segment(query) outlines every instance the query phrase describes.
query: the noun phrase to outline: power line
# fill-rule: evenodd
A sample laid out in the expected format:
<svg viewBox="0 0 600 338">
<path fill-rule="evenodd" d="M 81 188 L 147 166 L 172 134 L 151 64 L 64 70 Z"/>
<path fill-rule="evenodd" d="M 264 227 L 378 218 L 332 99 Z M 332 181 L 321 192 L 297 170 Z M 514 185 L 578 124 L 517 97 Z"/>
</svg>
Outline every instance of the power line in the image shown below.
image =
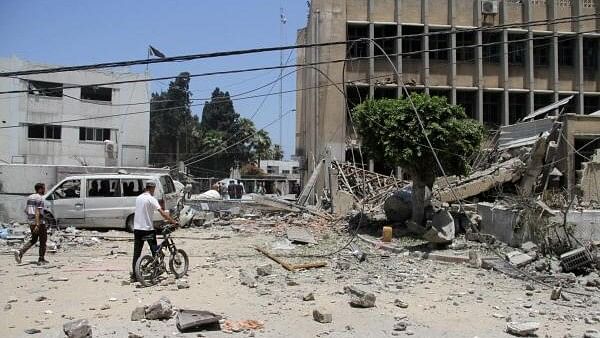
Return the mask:
<svg viewBox="0 0 600 338">
<path fill-rule="evenodd" d="M 310 48 L 313 47 L 332 46 L 351 43 L 359 40 L 346 40 L 344 41 L 338 41 L 318 43 L 281 46 L 218 52 L 177 56 L 157 59 L 143 59 L 93 64 L 88 65 L 72 66 L 20 71 L 4 72 L 0 73 L 0 77 L 7 77 L 72 71 L 122 67 L 137 65 L 143 65 L 159 63 L 189 61 L 193 60 L 220 57 L 277 51 Z M 475 28 L 456 29 L 456 28 L 444 31 L 437 31 L 407 35 L 399 35 L 374 38 L 373 41 L 384 40 L 389 40 L 413 37 L 419 37 L 453 33 L 482 31 L 486 31 L 510 28 L 519 28 L 551 24 L 563 23 L 573 21 L 583 21 L 592 20 L 599 16 L 595 14 L 588 14 L 561 18 L 557 19 L 546 19 L 514 24 L 508 24 Z M 164 81 L 168 78 L 157 78 Z"/>
</svg>

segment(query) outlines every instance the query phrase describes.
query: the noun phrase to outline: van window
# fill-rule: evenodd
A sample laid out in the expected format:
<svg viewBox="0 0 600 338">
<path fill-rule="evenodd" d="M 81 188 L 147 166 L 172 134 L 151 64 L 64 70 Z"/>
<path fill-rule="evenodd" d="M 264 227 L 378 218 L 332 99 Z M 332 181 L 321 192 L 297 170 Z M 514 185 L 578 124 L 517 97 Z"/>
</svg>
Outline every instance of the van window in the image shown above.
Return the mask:
<svg viewBox="0 0 600 338">
<path fill-rule="evenodd" d="M 144 188 L 143 183 L 141 179 L 122 179 L 121 181 L 121 185 L 123 193 L 123 196 L 137 196 L 141 194 L 143 192 Z"/>
<path fill-rule="evenodd" d="M 119 179 L 87 179 L 87 185 L 88 197 L 92 198 L 95 197 L 120 197 Z"/>
<path fill-rule="evenodd" d="M 163 188 L 165 194 L 167 194 L 175 192 L 175 187 L 173 182 L 170 176 L 166 175 L 162 176 L 160 176 L 159 179 Z"/>
<path fill-rule="evenodd" d="M 68 180 L 64 182 L 59 186 L 55 189 L 52 195 L 54 199 L 61 199 L 78 198 L 81 196 L 80 192 L 81 180 Z"/>
</svg>

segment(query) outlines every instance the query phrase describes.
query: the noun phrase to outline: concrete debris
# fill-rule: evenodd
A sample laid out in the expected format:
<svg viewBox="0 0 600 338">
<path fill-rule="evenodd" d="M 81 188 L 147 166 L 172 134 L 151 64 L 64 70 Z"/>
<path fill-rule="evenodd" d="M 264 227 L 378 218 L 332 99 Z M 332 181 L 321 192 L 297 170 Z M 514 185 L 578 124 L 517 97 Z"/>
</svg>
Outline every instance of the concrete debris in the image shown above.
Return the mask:
<svg viewBox="0 0 600 338">
<path fill-rule="evenodd" d="M 530 336 L 534 335 L 539 328 L 540 324 L 536 322 L 508 322 L 506 332 L 513 335 L 518 336 Z"/>
<path fill-rule="evenodd" d="M 534 261 L 534 258 L 530 256 L 519 251 L 514 251 L 507 253 L 506 256 L 509 262 L 513 265 L 517 267 L 521 267 L 526 265 Z"/>
<path fill-rule="evenodd" d="M 247 320 L 237 321 L 225 320 L 221 325 L 221 331 L 225 333 L 229 333 L 247 331 L 262 330 L 264 327 L 264 322 L 255 320 Z M 249 335 L 250 337 L 254 336 L 253 331 Z"/>
<path fill-rule="evenodd" d="M 144 336 L 133 332 L 128 332 L 128 338 L 144 338 Z"/>
<path fill-rule="evenodd" d="M 434 214 L 431 220 L 428 221 L 428 226 L 430 227 L 423 236 L 424 239 L 432 243 L 439 244 L 450 244 L 455 237 L 455 227 L 454 220 L 451 214 L 446 210 L 441 210 Z"/>
<path fill-rule="evenodd" d="M 293 243 L 312 244 L 317 244 L 317 242 L 312 234 L 309 233 L 307 229 L 296 227 L 288 227 L 286 233 L 287 238 Z"/>
<path fill-rule="evenodd" d="M 526 242 L 521 245 L 521 249 L 525 252 L 537 251 L 538 250 L 538 246 L 534 243 L 530 241 Z"/>
<path fill-rule="evenodd" d="M 332 314 L 327 310 L 323 308 L 318 308 L 313 310 L 313 319 L 318 322 L 321 323 L 331 323 L 332 321 Z"/>
<path fill-rule="evenodd" d="M 255 277 L 250 275 L 250 274 L 242 269 L 240 269 L 239 274 L 240 281 L 241 285 L 244 285 L 250 288 L 256 288 L 257 286 L 257 282 Z"/>
<path fill-rule="evenodd" d="M 314 301 L 315 299 L 315 297 L 313 293 L 311 292 L 303 296 L 303 301 Z"/>
<path fill-rule="evenodd" d="M 408 308 L 408 304 L 405 302 L 399 299 L 395 299 L 394 304 L 396 306 L 400 308 Z"/>
<path fill-rule="evenodd" d="M 267 276 L 272 274 L 273 272 L 273 267 L 271 264 L 267 264 L 262 266 L 257 267 L 256 271 L 258 276 Z"/>
<path fill-rule="evenodd" d="M 184 332 L 191 332 L 198 331 L 206 329 L 217 326 L 222 317 L 218 315 L 211 312 L 206 311 L 190 310 L 185 310 L 183 309 L 178 311 L 176 319 L 176 325 L 179 331 Z"/>
<path fill-rule="evenodd" d="M 68 322 L 63 325 L 63 330 L 68 338 L 92 338 L 92 328 L 86 319 L 81 319 Z"/>
<path fill-rule="evenodd" d="M 376 300 L 376 296 L 372 293 L 361 290 L 354 286 L 346 286 L 343 291 L 351 296 L 350 303 L 351 307 L 369 308 L 374 307 Z"/>
<path fill-rule="evenodd" d="M 562 287 L 554 287 L 551 294 L 551 300 L 557 300 L 561 298 L 562 292 Z"/>
<path fill-rule="evenodd" d="M 405 322 L 398 322 L 394 324 L 393 329 L 395 331 L 406 331 L 407 327 L 407 323 Z"/>
<path fill-rule="evenodd" d="M 176 285 L 177 289 L 186 289 L 190 288 L 190 287 L 189 283 L 187 279 L 179 279 L 176 281 Z"/>
<path fill-rule="evenodd" d="M 139 306 L 141 307 L 136 307 L 132 312 L 131 317 L 131 321 L 139 321 L 146 318 L 146 307 L 144 306 Z"/>
<path fill-rule="evenodd" d="M 599 331 L 595 329 L 588 329 L 584 332 L 583 337 L 584 338 L 600 338 L 600 331 Z"/>
<path fill-rule="evenodd" d="M 481 268 L 483 264 L 482 256 L 480 251 L 474 250 L 469 250 L 469 260 L 468 264 L 470 267 L 477 268 Z"/>
<path fill-rule="evenodd" d="M 157 301 L 149 306 L 145 311 L 145 318 L 149 320 L 157 320 L 168 319 L 172 317 L 173 313 L 173 307 L 169 299 L 163 296 Z"/>
<path fill-rule="evenodd" d="M 37 329 L 28 329 L 24 330 L 25 333 L 30 334 L 37 334 L 42 332 L 41 330 Z"/>
</svg>

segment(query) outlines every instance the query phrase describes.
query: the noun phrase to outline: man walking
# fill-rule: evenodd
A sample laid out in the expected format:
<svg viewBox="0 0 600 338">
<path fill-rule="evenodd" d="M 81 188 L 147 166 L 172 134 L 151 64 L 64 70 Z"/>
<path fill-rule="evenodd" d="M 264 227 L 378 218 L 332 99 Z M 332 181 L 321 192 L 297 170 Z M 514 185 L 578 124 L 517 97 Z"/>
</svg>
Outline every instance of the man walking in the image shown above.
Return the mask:
<svg viewBox="0 0 600 338">
<path fill-rule="evenodd" d="M 136 263 L 141 254 L 145 240 L 149 245 L 152 252 L 156 251 L 157 243 L 156 233 L 153 224 L 153 214 L 156 209 L 166 221 L 172 224 L 178 224 L 164 211 L 163 211 L 159 203 L 154 196 L 156 185 L 154 181 L 148 181 L 145 186 L 145 191 L 136 198 L 136 205 L 134 217 L 134 249 L 131 279 L 135 280 L 134 273 Z"/>
<path fill-rule="evenodd" d="M 42 183 L 38 183 L 34 185 L 35 193 L 27 197 L 27 199 L 25 211 L 30 228 L 32 237 L 30 241 L 24 244 L 24 246 L 19 250 L 15 251 L 15 259 L 18 264 L 20 264 L 23 256 L 39 239 L 39 253 L 38 264 L 45 264 L 49 263 L 45 259 L 47 236 L 47 231 L 45 221 L 43 216 L 44 202 L 43 196 L 45 193 L 45 185 Z"/>
</svg>

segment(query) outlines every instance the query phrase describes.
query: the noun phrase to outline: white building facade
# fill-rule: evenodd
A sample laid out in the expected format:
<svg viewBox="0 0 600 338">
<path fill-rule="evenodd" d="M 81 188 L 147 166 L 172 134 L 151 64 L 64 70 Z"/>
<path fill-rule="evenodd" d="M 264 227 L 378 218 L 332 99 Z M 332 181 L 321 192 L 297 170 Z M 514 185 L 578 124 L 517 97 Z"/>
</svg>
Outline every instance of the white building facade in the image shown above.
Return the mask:
<svg viewBox="0 0 600 338">
<path fill-rule="evenodd" d="M 146 79 L 147 75 L 143 74 L 98 70 L 90 70 L 21 76 L 17 78 L 0 77 L 0 92 L 18 90 L 28 90 L 24 93 L 0 94 L 0 162 L 12 164 L 33 164 L 129 167 L 144 167 L 148 164 L 150 111 L 148 82 L 137 82 L 121 84 L 89 86 L 109 82 Z M 14 71 L 49 68 L 54 66 L 36 64 L 14 57 L 0 59 L 0 71 Z M 61 86 L 83 85 L 83 87 L 55 89 Z"/>
</svg>

